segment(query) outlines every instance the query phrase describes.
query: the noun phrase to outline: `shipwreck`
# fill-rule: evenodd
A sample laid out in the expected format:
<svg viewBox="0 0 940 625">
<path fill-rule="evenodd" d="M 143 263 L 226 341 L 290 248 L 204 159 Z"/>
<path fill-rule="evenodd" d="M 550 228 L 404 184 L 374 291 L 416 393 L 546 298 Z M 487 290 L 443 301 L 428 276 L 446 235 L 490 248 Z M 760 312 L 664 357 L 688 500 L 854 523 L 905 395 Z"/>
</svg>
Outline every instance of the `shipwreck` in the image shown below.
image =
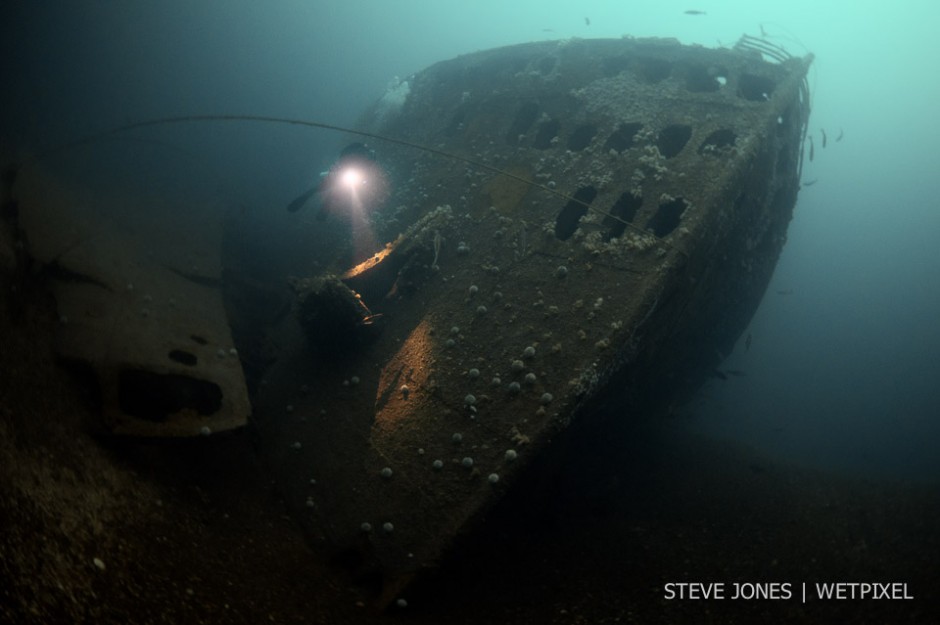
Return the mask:
<svg viewBox="0 0 940 625">
<path fill-rule="evenodd" d="M 813 57 L 796 58 L 762 39 L 745 37 L 731 49 L 709 49 L 661 39 L 572 40 L 529 43 L 474 53 L 438 63 L 394 86 L 363 118 L 349 138 L 374 147 L 383 184 L 370 213 L 349 217 L 351 262 L 329 273 L 293 277 L 292 314 L 277 317 L 278 360 L 244 375 L 249 347 L 229 323 L 246 315 L 230 292 L 246 284 L 225 277 L 221 260 L 223 212 L 202 208 L 187 210 L 193 242 L 149 221 L 95 239 L 95 246 L 69 247 L 74 226 L 43 235 L 43 229 L 84 213 L 28 215 L 24 221 L 39 260 L 56 268 L 59 356 L 84 367 L 100 386 L 105 427 L 118 435 L 179 437 L 208 436 L 250 423 L 271 473 L 311 543 L 374 588 L 378 606 L 394 603 L 414 577 L 438 564 L 459 535 L 471 531 L 505 493 L 544 465 L 572 427 L 604 427 L 596 409 L 603 398 L 616 395 L 622 420 L 668 409 L 691 395 L 732 349 L 758 306 L 780 255 L 800 186 L 803 146 L 810 106 L 806 75 Z M 142 233 L 167 239 L 144 245 L 132 238 Z M 186 244 L 199 255 L 178 253 Z M 157 209 L 140 214 L 158 220 Z"/>
<path fill-rule="evenodd" d="M 436 64 L 398 86 L 363 117 L 360 134 L 373 136 L 390 185 L 367 225 L 371 238 L 390 242 L 337 275 L 297 277 L 296 350 L 269 370 L 254 404 L 255 421 L 278 481 L 311 540 L 327 546 L 358 578 L 375 581 L 380 605 L 394 601 L 414 576 L 436 564 L 458 534 L 472 529 L 492 504 L 579 420 L 589 426 L 599 396 L 617 393 L 625 419 L 671 406 L 689 396 L 732 349 L 763 296 L 784 243 L 798 192 L 809 103 L 806 75 L 812 57 L 794 58 L 762 40 L 745 37 L 732 49 L 707 49 L 665 40 L 577 40 L 524 44 L 476 53 Z"/>
</svg>

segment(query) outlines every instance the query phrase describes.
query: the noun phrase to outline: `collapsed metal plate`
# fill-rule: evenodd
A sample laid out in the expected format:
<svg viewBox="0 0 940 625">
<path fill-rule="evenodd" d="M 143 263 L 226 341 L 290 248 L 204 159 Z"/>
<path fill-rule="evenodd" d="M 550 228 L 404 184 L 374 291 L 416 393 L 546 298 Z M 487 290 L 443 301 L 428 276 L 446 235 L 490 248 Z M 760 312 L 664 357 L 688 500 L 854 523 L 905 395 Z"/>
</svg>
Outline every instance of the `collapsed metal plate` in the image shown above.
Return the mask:
<svg viewBox="0 0 940 625">
<path fill-rule="evenodd" d="M 51 283 L 59 317 L 56 335 L 57 356 L 89 373 L 100 395 L 103 426 L 114 434 L 151 437 L 186 437 L 243 427 L 251 411 L 246 385 L 229 327 L 220 289 L 219 245 L 222 213 L 216 205 L 175 206 L 169 211 L 159 199 L 106 197 L 51 178 L 35 169 L 19 182 L 24 227 L 29 237 L 31 254 L 42 263 Z"/>
</svg>

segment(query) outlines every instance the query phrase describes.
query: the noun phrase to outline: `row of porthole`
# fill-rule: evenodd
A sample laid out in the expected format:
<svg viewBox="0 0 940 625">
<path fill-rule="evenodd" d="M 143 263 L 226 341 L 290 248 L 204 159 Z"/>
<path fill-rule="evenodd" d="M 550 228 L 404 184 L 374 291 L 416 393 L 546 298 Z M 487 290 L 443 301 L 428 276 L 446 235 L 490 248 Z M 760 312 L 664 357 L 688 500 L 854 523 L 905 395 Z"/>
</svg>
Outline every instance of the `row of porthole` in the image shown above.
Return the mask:
<svg viewBox="0 0 940 625">
<path fill-rule="evenodd" d="M 600 65 L 603 75 L 609 78 L 624 72 L 632 72 L 645 84 L 656 84 L 676 75 L 682 85 L 689 91 L 695 93 L 715 92 L 728 84 L 731 73 L 725 66 L 713 64 L 676 64 L 665 59 L 650 57 L 621 55 L 602 59 Z M 776 81 L 765 76 L 744 72 L 737 77 L 735 94 L 740 98 L 751 101 L 766 101 L 776 86 Z M 557 67 L 557 59 L 553 57 L 544 57 L 536 65 L 540 74 L 550 74 Z"/>
<path fill-rule="evenodd" d="M 656 146 L 664 158 L 674 158 L 684 149 L 692 135 L 692 127 L 686 124 L 673 124 L 662 129 L 657 135 Z M 635 136 L 644 126 L 638 122 L 620 124 L 606 140 L 603 148 L 605 152 L 612 151 L 621 152 L 636 146 Z M 547 149 L 556 145 L 561 125 L 557 120 L 547 120 L 539 124 L 532 146 L 538 149 Z M 568 137 L 566 148 L 574 152 L 584 150 L 594 139 L 598 130 L 594 124 L 583 124 L 575 128 Z M 734 145 L 736 141 L 736 135 L 731 129 L 720 129 L 710 134 L 699 147 L 699 153 L 703 154 Z"/>
<path fill-rule="evenodd" d="M 632 71 L 646 84 L 655 84 L 664 81 L 677 73 L 672 62 L 662 59 L 646 57 L 632 58 L 627 56 L 607 57 L 600 63 L 605 76 L 611 77 L 625 71 Z M 693 93 L 714 92 L 728 84 L 730 72 L 725 67 L 718 65 L 693 64 L 685 66 L 684 76 L 679 76 L 685 88 Z M 751 101 L 766 101 L 775 89 L 776 81 L 770 78 L 745 72 L 737 76 L 736 95 L 740 98 Z"/>
<path fill-rule="evenodd" d="M 673 73 L 673 63 L 661 59 L 649 58 L 611 57 L 601 62 L 605 75 L 612 76 L 632 68 L 645 82 L 655 84 L 670 77 Z M 684 85 L 690 92 L 714 92 L 727 85 L 730 72 L 722 66 L 691 65 L 686 70 Z M 761 102 L 769 100 L 776 87 L 776 81 L 767 77 L 749 73 L 743 73 L 737 78 L 736 89 L 737 96 L 748 101 Z M 521 135 L 526 135 L 539 116 L 539 104 L 530 101 L 522 104 L 506 134 L 506 141 L 511 144 L 517 144 Z M 533 146 L 544 150 L 553 146 L 560 124 L 557 120 L 548 120 L 540 125 Z M 567 149 L 577 152 L 587 146 L 594 135 L 586 125 L 583 130 L 575 132 L 571 135 Z M 539 65 L 542 73 L 548 73 L 556 66 L 553 57 L 546 57 Z M 461 116 L 467 111 L 461 111 Z"/>
<path fill-rule="evenodd" d="M 555 236 L 561 240 L 568 240 L 579 227 L 580 220 L 587 212 L 597 193 L 593 186 L 586 186 L 578 189 L 569 201 L 558 214 L 555 224 Z M 619 238 L 624 232 L 628 223 L 632 223 L 643 202 L 642 198 L 634 195 L 629 191 L 622 194 L 608 212 L 608 216 L 604 221 L 607 231 L 606 239 Z M 668 235 L 677 228 L 688 203 L 684 198 L 678 197 L 660 203 L 656 211 L 647 221 L 644 228 L 657 237 L 661 238 Z"/>
</svg>

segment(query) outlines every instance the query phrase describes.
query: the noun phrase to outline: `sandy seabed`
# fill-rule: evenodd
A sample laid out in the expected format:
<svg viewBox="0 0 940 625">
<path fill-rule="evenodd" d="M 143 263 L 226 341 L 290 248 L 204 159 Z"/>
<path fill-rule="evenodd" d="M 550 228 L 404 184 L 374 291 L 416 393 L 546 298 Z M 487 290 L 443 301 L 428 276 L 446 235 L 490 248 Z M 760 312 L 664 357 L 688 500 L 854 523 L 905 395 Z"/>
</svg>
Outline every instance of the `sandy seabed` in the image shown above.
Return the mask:
<svg viewBox="0 0 940 625">
<path fill-rule="evenodd" d="M 560 472 L 538 489 L 514 488 L 473 535 L 463 538 L 438 570 L 408 589 L 408 606 L 379 614 L 371 610 L 369 591 L 344 576 L 314 542 L 306 540 L 284 506 L 256 449 L 251 431 L 186 442 L 151 443 L 109 439 L 97 430 L 93 398 L 87 386 L 62 369 L 53 356 L 54 303 L 39 282 L 5 280 L 0 332 L 0 621 L 13 623 L 360 623 L 402 621 L 417 623 L 827 623 L 940 622 L 940 493 L 936 487 L 867 481 L 827 475 L 769 461 L 750 450 L 688 435 L 679 423 L 662 422 L 625 426 L 622 432 L 586 433 L 570 443 Z M 663 586 L 671 582 L 775 582 L 791 582 L 795 596 L 788 600 L 666 600 Z M 799 584 L 838 581 L 906 582 L 914 600 L 799 601 Z"/>
</svg>

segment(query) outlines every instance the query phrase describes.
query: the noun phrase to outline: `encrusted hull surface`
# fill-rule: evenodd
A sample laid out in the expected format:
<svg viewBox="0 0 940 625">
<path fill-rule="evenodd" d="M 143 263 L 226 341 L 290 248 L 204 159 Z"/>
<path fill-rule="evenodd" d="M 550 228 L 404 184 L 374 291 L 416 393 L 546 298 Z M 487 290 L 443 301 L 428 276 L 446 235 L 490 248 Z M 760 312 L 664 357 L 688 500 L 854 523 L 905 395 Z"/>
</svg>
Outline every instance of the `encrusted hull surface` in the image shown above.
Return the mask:
<svg viewBox="0 0 940 625">
<path fill-rule="evenodd" d="M 808 111 L 805 77 L 810 58 L 767 62 L 751 49 L 710 50 L 665 40 L 620 39 L 532 43 L 471 54 L 436 65 L 410 78 L 400 109 L 383 99 L 362 123 L 367 131 L 432 148 L 437 154 L 399 144 L 373 143 L 389 182 L 389 194 L 370 224 L 374 238 L 395 242 L 338 279 L 361 296 L 374 315 L 367 333 L 327 356 L 305 340 L 301 323 L 286 329 L 281 342 L 296 347 L 270 371 L 255 406 L 258 428 L 275 476 L 312 540 L 325 543 L 358 575 L 382 581 L 378 603 L 393 601 L 415 574 L 435 565 L 458 534 L 468 530 L 579 419 L 589 427 L 599 393 L 616 392 L 625 418 L 682 400 L 731 349 L 759 303 L 781 251 L 798 190 L 802 140 Z M 299 311 L 323 281 L 298 279 Z"/>
</svg>

